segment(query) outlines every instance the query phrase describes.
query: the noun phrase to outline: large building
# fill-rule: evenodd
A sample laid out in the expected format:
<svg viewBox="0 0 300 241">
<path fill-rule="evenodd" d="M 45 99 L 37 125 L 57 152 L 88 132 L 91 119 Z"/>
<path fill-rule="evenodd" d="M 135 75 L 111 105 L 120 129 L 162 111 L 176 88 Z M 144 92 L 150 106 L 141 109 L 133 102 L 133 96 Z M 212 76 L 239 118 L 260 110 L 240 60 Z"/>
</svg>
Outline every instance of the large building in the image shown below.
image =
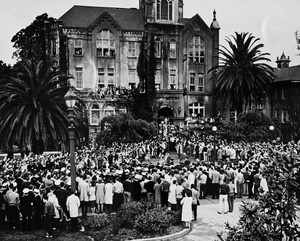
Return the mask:
<svg viewBox="0 0 300 241">
<path fill-rule="evenodd" d="M 166 116 L 171 118 L 174 123 L 182 123 L 188 116 L 193 115 L 208 117 L 216 116 L 216 105 L 213 95 L 215 73 L 207 71 L 214 66 L 218 65 L 219 25 L 216 19 L 216 12 L 212 12 L 212 22 L 209 27 L 198 14 L 190 18 L 183 18 L 184 5 L 182 0 L 139 0 L 139 8 L 116 8 L 81 6 L 74 6 L 58 19 L 57 23 L 49 27 L 49 54 L 67 74 L 72 75 L 71 85 L 75 87 L 86 105 L 86 113 L 88 117 L 90 135 L 94 135 L 99 129 L 100 120 L 106 116 L 121 112 L 127 112 L 127 106 L 120 101 L 119 95 L 128 89 L 134 88 L 139 82 L 137 68 L 141 45 L 142 41 L 149 41 L 150 32 L 155 41 L 155 54 L 158 61 L 155 80 L 158 108 L 157 116 Z"/>
</svg>

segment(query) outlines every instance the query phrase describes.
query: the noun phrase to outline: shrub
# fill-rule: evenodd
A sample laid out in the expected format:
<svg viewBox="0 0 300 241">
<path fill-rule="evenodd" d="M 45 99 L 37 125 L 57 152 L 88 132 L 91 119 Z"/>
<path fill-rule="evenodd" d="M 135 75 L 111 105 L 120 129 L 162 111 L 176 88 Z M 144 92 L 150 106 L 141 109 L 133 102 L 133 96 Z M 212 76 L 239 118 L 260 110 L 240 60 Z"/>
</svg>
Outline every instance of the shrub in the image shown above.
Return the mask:
<svg viewBox="0 0 300 241">
<path fill-rule="evenodd" d="M 171 219 L 171 224 L 174 225 L 180 225 L 182 224 L 181 217 L 181 211 L 173 212 L 175 211 L 169 211 L 168 214 L 170 214 L 172 218 Z"/>
<path fill-rule="evenodd" d="M 149 210 L 145 213 L 138 216 L 136 221 L 135 223 L 135 227 L 138 231 L 146 233 L 160 233 L 164 232 L 167 228 L 171 226 L 172 220 L 172 216 L 168 211 L 167 209 L 158 208 L 154 208 Z"/>
<path fill-rule="evenodd" d="M 87 230 L 92 231 L 94 231 L 102 229 L 102 228 L 108 226 L 111 222 L 110 216 L 104 213 L 103 214 L 99 214 L 92 216 L 87 217 L 87 218 L 84 222 L 84 226 Z"/>
<path fill-rule="evenodd" d="M 125 228 L 133 228 L 135 223 L 136 218 L 143 212 L 143 204 L 140 202 L 128 202 L 130 203 L 123 204 L 118 211 L 116 215 L 116 218 L 114 224 L 114 229 Z"/>
</svg>

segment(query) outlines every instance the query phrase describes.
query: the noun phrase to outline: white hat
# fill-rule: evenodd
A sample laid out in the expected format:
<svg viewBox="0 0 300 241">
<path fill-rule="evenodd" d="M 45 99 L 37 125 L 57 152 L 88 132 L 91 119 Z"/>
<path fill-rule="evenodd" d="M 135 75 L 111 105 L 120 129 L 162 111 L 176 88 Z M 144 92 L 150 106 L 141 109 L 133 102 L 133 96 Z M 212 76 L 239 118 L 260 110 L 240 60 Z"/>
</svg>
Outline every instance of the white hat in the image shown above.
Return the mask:
<svg viewBox="0 0 300 241">
<path fill-rule="evenodd" d="M 24 194 L 26 194 L 30 191 L 29 190 L 28 188 L 24 188 L 23 191 Z"/>
</svg>

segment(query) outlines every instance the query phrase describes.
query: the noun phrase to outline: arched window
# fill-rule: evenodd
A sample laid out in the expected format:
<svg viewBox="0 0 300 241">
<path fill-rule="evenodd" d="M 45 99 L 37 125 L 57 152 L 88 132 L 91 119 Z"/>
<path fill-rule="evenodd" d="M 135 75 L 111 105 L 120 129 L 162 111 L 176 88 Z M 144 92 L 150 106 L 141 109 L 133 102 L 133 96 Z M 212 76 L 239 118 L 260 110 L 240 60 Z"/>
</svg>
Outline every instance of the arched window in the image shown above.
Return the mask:
<svg viewBox="0 0 300 241">
<path fill-rule="evenodd" d="M 194 102 L 194 103 L 189 104 L 189 114 L 190 116 L 205 117 L 205 105 L 198 102 Z"/>
<path fill-rule="evenodd" d="M 115 108 L 113 106 L 109 105 L 107 105 L 104 109 L 104 117 L 111 116 L 115 114 Z"/>
<path fill-rule="evenodd" d="M 100 110 L 98 105 L 97 104 L 93 104 L 90 109 L 90 124 L 93 125 L 99 125 L 100 121 Z"/>
<path fill-rule="evenodd" d="M 170 58 L 176 58 L 176 42 L 173 38 L 170 42 L 170 46 L 169 50 Z"/>
<path fill-rule="evenodd" d="M 193 37 L 189 43 L 189 60 L 190 62 L 203 63 L 205 62 L 205 42 L 203 38 L 199 36 L 193 36 Z"/>
<path fill-rule="evenodd" d="M 111 31 L 109 30 L 101 30 L 97 35 L 96 43 L 97 51 L 97 56 L 102 57 L 114 57 L 115 55 L 115 41 L 116 43 L 115 37 Z"/>
<path fill-rule="evenodd" d="M 173 19 L 173 4 L 174 6 L 173 0 L 157 0 L 156 3 L 156 19 L 159 20 L 167 20 L 172 21 Z"/>
</svg>

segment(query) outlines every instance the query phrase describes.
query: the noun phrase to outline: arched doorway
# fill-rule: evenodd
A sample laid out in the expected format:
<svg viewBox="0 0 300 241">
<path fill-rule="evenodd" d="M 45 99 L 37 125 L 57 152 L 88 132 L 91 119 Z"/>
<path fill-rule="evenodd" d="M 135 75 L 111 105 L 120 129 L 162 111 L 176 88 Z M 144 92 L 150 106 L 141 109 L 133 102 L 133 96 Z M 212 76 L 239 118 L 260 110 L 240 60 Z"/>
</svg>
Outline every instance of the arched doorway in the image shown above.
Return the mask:
<svg viewBox="0 0 300 241">
<path fill-rule="evenodd" d="M 158 112 L 158 120 L 160 124 L 160 121 L 165 120 L 165 118 L 169 118 L 168 119 L 171 123 L 173 120 L 174 114 L 173 110 L 169 107 L 165 106 L 166 107 L 162 107 Z"/>
</svg>

